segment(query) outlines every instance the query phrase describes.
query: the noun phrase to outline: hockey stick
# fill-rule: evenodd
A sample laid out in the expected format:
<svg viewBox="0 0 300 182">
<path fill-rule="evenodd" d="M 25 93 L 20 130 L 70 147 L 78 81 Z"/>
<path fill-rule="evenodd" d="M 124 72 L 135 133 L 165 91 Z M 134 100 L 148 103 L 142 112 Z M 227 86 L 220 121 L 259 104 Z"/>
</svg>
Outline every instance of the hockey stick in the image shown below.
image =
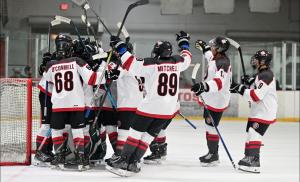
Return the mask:
<svg viewBox="0 0 300 182">
<path fill-rule="evenodd" d="M 100 17 L 98 15 L 94 9 L 90 6 L 88 1 L 86 0 L 72 0 L 72 2 L 78 6 L 86 11 L 89 9 L 91 10 L 93 14 L 97 17 L 98 21 L 100 21 L 103 26 L 109 35 L 112 36 L 112 34 L 107 27 Z"/>
<path fill-rule="evenodd" d="M 209 110 L 208 109 L 208 108 L 201 94 L 199 96 L 200 101 L 202 102 L 205 109 L 208 113 L 208 115 L 212 123 L 212 124 L 216 130 L 219 137 L 220 138 L 224 148 L 231 162 L 234 169 L 237 169 L 235 164 L 229 152 L 221 134 L 219 131 L 217 126 L 216 126 L 214 121 Z M 192 72 L 192 76 L 191 76 L 193 84 L 196 84 L 196 76 L 198 71 L 200 67 L 200 63 L 198 67 L 197 65 L 198 64 L 196 64 Z"/>
<path fill-rule="evenodd" d="M 117 37 L 119 37 L 122 29 L 129 13 L 132 9 L 138 6 L 139 6 L 143 5 L 148 4 L 149 1 L 147 0 L 141 0 L 129 5 L 126 11 L 121 24 L 117 34 Z M 95 126 L 100 114 L 101 108 L 103 105 L 106 97 L 108 93 L 109 92 L 105 92 L 105 94 L 100 102 L 99 108 L 100 108 L 95 117 L 93 122 L 93 126 Z M 112 49 L 111 51 L 108 58 L 107 63 L 105 70 L 107 69 L 109 61 L 110 61 L 113 51 Z M 99 86 L 95 92 L 95 96 L 100 88 L 100 84 Z M 112 83 L 111 81 L 108 87 L 109 89 Z M 118 65 L 117 68 L 115 69 L 118 69 Z M 101 75 L 104 75 L 104 71 L 103 74 Z"/>
<path fill-rule="evenodd" d="M 125 38 L 126 42 L 124 43 L 128 44 L 130 40 L 130 36 L 126 28 L 124 27 L 126 26 L 123 26 L 121 31 L 122 33 Z M 118 22 L 117 25 L 119 29 L 121 26 L 121 22 Z"/>
<path fill-rule="evenodd" d="M 195 129 L 197 129 L 197 127 L 190 121 L 179 111 L 178 113 L 179 115 L 180 116 L 192 127 Z"/>
<path fill-rule="evenodd" d="M 226 38 L 230 43 L 230 44 L 236 48 L 236 50 L 237 48 L 239 53 L 242 66 L 243 75 L 246 76 L 246 73 L 244 64 L 243 55 L 242 57 L 242 52 L 240 44 L 233 40 L 233 39 L 226 37 Z"/>
</svg>

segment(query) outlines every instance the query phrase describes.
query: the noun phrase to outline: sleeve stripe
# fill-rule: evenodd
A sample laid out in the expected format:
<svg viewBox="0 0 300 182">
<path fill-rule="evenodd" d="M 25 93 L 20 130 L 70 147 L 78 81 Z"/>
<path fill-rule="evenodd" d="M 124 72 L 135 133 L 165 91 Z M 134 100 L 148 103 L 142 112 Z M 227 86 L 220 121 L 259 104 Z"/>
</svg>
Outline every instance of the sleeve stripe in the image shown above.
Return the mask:
<svg viewBox="0 0 300 182">
<path fill-rule="evenodd" d="M 192 54 L 188 51 L 186 50 L 184 50 L 180 53 L 183 54 L 187 54 L 187 55 L 191 57 L 189 58 L 192 58 Z"/>
<path fill-rule="evenodd" d="M 124 69 L 128 71 L 134 59 L 134 56 L 131 55 L 123 64 L 122 66 L 123 68 Z"/>
<path fill-rule="evenodd" d="M 256 95 L 254 90 L 252 88 L 250 91 L 250 95 L 253 101 L 256 102 L 260 100 L 258 96 Z"/>
<path fill-rule="evenodd" d="M 219 90 L 223 89 L 222 88 L 222 83 L 221 79 L 217 78 L 212 79 L 216 82 L 218 89 Z"/>
<path fill-rule="evenodd" d="M 94 72 L 93 73 L 90 77 L 89 82 L 88 80 L 88 85 L 95 85 L 96 81 L 97 74 L 98 73 Z"/>
</svg>

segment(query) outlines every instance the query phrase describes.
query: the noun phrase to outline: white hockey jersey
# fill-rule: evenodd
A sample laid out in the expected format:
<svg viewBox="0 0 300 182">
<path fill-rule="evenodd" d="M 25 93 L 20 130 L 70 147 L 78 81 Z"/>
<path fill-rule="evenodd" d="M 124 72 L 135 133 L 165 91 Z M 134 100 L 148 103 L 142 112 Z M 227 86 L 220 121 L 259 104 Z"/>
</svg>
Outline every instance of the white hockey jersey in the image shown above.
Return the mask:
<svg viewBox="0 0 300 182">
<path fill-rule="evenodd" d="M 85 104 L 85 109 L 95 110 L 96 108 L 96 104 L 94 100 L 93 101 L 94 94 L 94 90 L 96 89 L 94 85 L 90 85 L 87 83 L 83 83 L 84 96 Z M 97 72 L 101 72 L 98 74 L 100 75 L 102 74 L 104 69 L 105 69 L 106 62 L 102 61 L 102 62 L 97 71 Z M 103 76 L 103 81 L 102 79 L 101 83 L 105 83 L 105 79 Z"/>
<path fill-rule="evenodd" d="M 42 77 L 40 81 L 39 82 L 38 86 L 37 87 L 41 92 L 46 93 L 46 77 L 45 79 L 46 72 L 44 72 Z M 50 96 L 52 95 L 53 84 L 48 82 L 47 95 Z"/>
<path fill-rule="evenodd" d="M 258 73 L 256 76 L 253 88 L 247 89 L 246 88 L 243 97 L 247 99 L 249 101 L 250 105 L 250 112 L 249 116 L 248 121 L 258 122 L 268 124 L 274 123 L 276 120 L 276 116 L 278 104 L 277 102 L 276 83 L 273 72 L 272 71 L 268 69 L 269 70 L 264 70 Z"/>
<path fill-rule="evenodd" d="M 230 60 L 226 57 L 222 57 L 217 59 L 219 60 L 215 60 L 211 51 L 207 51 L 204 55 L 206 60 L 207 60 L 208 64 L 206 75 L 204 81 L 208 84 L 209 88 L 209 92 L 204 92 L 201 94 L 209 110 L 216 112 L 222 112 L 229 106 L 230 96 L 230 91 L 229 91 L 231 83 L 232 75 Z M 200 100 L 199 98 L 199 105 L 203 105 Z"/>
<path fill-rule="evenodd" d="M 121 69 L 120 69 L 121 72 L 117 81 L 117 91 L 118 97 L 117 95 L 118 101 L 117 100 L 118 106 L 118 111 L 136 111 L 136 109 L 140 102 L 142 101 L 143 97 L 143 85 L 144 78 L 138 77 L 133 75 L 129 72 L 127 70 Z"/>
<path fill-rule="evenodd" d="M 145 79 L 145 88 L 147 93 L 145 97 L 138 106 L 136 113 L 145 116 L 154 118 L 165 119 L 171 119 L 177 114 L 178 110 L 178 105 L 179 79 L 180 73 L 188 68 L 191 62 L 192 55 L 189 51 L 183 50 L 180 56 L 178 55 L 173 56 L 167 59 L 161 59 L 157 60 L 152 58 L 146 58 L 142 61 L 137 61 L 133 55 L 128 52 L 124 53 L 121 58 L 123 68 L 128 71 L 137 76 L 144 77 Z"/>
<path fill-rule="evenodd" d="M 79 58 L 75 57 L 65 59 L 58 61 L 51 61 L 47 66 L 47 72 L 45 76 L 47 81 L 53 83 L 53 88 L 51 100 L 52 104 L 53 104 L 52 109 L 53 112 L 74 111 L 84 111 L 85 107 L 83 87 L 80 78 L 81 77 L 84 83 L 91 85 L 95 85 L 100 83 L 100 76 L 101 72 L 93 72 L 90 67 L 86 63 L 86 62 Z"/>
</svg>

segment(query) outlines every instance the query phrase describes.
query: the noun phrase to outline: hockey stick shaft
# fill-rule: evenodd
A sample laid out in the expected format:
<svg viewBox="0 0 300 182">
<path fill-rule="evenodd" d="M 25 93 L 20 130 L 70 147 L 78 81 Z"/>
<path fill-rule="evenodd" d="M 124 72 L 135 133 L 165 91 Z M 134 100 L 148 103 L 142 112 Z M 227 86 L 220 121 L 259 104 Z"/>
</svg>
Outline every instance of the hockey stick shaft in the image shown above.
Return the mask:
<svg viewBox="0 0 300 182">
<path fill-rule="evenodd" d="M 150 1 L 146 0 L 141 0 L 129 5 L 124 16 L 121 24 L 117 34 L 117 37 L 119 37 L 122 29 L 129 13 L 132 9 L 138 6 L 147 4 Z M 106 97 L 108 93 L 106 91 L 104 96 L 103 96 L 99 106 L 100 109 L 98 111 L 95 118 L 94 123 L 96 122 L 100 114 L 101 109 L 104 103 Z M 108 57 L 106 66 L 105 70 L 106 70 L 111 59 L 111 58 L 114 48 L 112 49 Z M 97 95 L 97 90 L 101 89 L 100 88 L 100 85 L 99 85 L 96 90 L 95 92 Z M 109 89 L 112 83 L 112 82 L 110 82 L 108 86 Z M 117 70 L 119 66 L 119 63 L 116 68 Z M 104 76 L 104 72 L 103 71 L 102 76 Z M 100 80 L 102 80 L 101 78 Z"/>
<path fill-rule="evenodd" d="M 236 166 L 232 158 L 226 145 L 220 132 L 219 131 L 218 127 L 215 124 L 214 119 L 213 119 L 209 109 L 208 108 L 201 94 L 199 96 L 200 101 L 203 103 L 204 108 L 207 112 L 210 119 L 218 135 L 221 140 L 221 142 L 229 158 L 230 162 L 231 162 L 234 169 L 236 169 Z M 196 84 L 196 76 L 198 71 L 200 67 L 200 65 L 198 66 L 195 65 L 195 66 L 192 73 L 192 80 L 193 84 Z"/>
<path fill-rule="evenodd" d="M 190 121 L 180 112 L 178 112 L 178 115 L 182 117 L 192 128 L 197 129 L 197 127 Z"/>
<path fill-rule="evenodd" d="M 238 43 L 234 40 L 230 38 L 226 37 L 226 38 L 230 43 L 230 44 L 236 48 L 238 50 L 242 66 L 243 75 L 245 76 L 246 74 L 244 63 L 242 52 L 240 44 Z"/>
</svg>

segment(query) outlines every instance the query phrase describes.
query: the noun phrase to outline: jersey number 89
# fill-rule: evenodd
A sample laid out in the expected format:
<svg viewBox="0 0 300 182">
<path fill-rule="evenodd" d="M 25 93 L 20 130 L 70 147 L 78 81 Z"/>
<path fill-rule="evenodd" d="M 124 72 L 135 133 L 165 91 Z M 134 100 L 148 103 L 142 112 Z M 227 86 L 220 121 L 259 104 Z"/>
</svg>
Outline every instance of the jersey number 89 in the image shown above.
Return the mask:
<svg viewBox="0 0 300 182">
<path fill-rule="evenodd" d="M 174 96 L 177 92 L 177 74 L 173 73 L 169 76 L 165 73 L 161 73 L 159 76 L 158 80 L 158 84 L 157 91 L 158 95 L 163 96 L 167 95 L 168 92 L 171 96 Z"/>
<path fill-rule="evenodd" d="M 64 88 L 66 91 L 70 91 L 73 90 L 74 85 L 73 80 L 73 73 L 71 71 L 67 71 L 66 73 L 65 71 L 63 78 L 62 77 L 62 73 L 59 72 L 55 74 L 54 79 L 55 77 L 55 88 L 57 93 L 60 93 Z"/>
</svg>

